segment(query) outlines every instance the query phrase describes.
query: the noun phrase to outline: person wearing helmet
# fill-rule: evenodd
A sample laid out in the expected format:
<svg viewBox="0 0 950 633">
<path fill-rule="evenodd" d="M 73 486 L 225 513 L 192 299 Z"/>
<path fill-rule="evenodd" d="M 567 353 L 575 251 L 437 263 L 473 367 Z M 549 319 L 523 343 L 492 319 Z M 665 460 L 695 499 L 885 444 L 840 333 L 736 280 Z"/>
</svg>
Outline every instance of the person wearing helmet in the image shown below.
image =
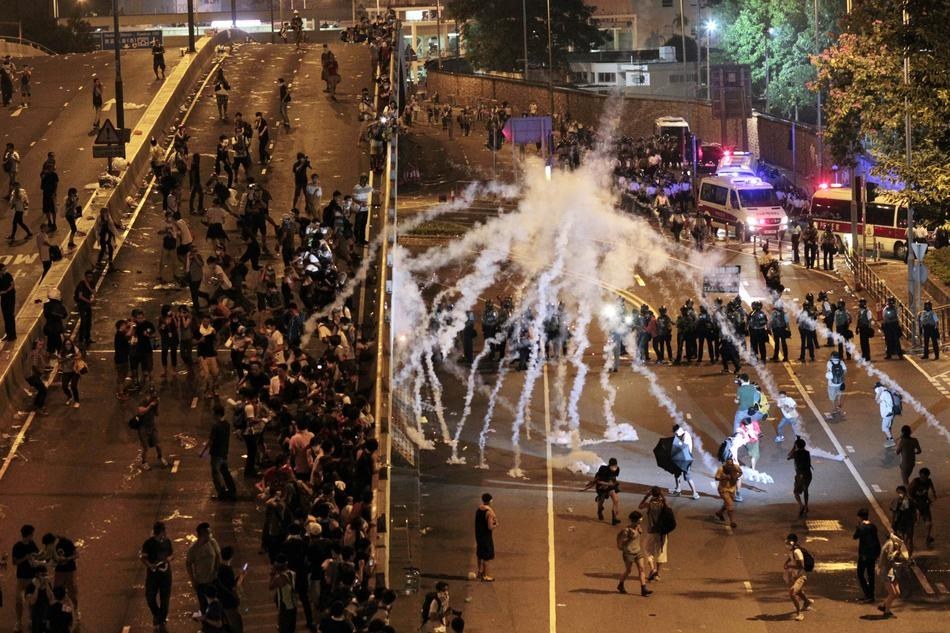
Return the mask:
<svg viewBox="0 0 950 633">
<path fill-rule="evenodd" d="M 290 26 L 294 33 L 296 50 L 300 50 L 303 37 L 303 20 L 298 10 L 294 10 Z"/>
<path fill-rule="evenodd" d="M 844 341 L 850 342 L 853 337 L 853 333 L 850 327 L 852 318 L 846 307 L 845 299 L 838 299 L 833 316 L 834 331 L 839 335 L 837 347 L 838 356 L 851 360 L 852 357 L 850 345 L 846 350 Z"/>
<path fill-rule="evenodd" d="M 807 349 L 811 361 L 815 361 L 815 350 L 818 346 L 816 329 L 817 313 L 813 301 L 813 295 L 809 292 L 800 312 L 797 317 L 801 345 L 799 362 L 805 363 L 805 354 Z"/>
<path fill-rule="evenodd" d="M 769 325 L 773 338 L 774 349 L 772 357 L 773 362 L 779 361 L 779 355 L 780 349 L 782 354 L 782 362 L 788 362 L 788 346 L 787 341 L 791 334 L 789 325 L 789 321 L 782 305 L 778 302 L 775 306 L 769 318 Z"/>
<path fill-rule="evenodd" d="M 928 359 L 929 355 L 929 345 L 933 343 L 934 359 L 939 361 L 940 353 L 940 345 L 937 314 L 933 310 L 931 301 L 924 302 L 924 309 L 918 317 L 918 322 L 923 340 L 924 347 L 922 359 Z"/>
<path fill-rule="evenodd" d="M 900 341 L 902 334 L 899 319 L 899 314 L 895 297 L 889 297 L 882 313 L 882 328 L 885 338 L 885 359 L 889 359 L 895 354 L 899 359 L 903 359 L 903 352 Z"/>
<path fill-rule="evenodd" d="M 821 290 L 818 295 L 817 308 L 822 318 L 824 325 L 828 332 L 825 347 L 833 347 L 832 333 L 834 328 L 834 318 L 835 306 L 830 301 L 827 292 Z M 819 345 L 816 342 L 816 347 Z"/>
<path fill-rule="evenodd" d="M 857 315 L 857 329 L 859 337 L 862 358 L 867 361 L 871 361 L 870 346 L 870 338 L 874 337 L 873 317 L 870 311 L 867 307 L 867 300 L 863 298 L 859 300 L 859 307 Z"/>
<path fill-rule="evenodd" d="M 752 311 L 749 317 L 749 338 L 753 355 L 763 363 L 767 361 L 766 343 L 768 339 L 768 318 L 763 310 L 763 306 L 761 301 L 755 301 L 751 303 Z"/>
<path fill-rule="evenodd" d="M 663 364 L 667 358 L 672 359 L 673 357 L 671 345 L 673 322 L 668 314 L 668 310 L 666 306 L 659 307 L 659 314 L 656 318 L 657 334 L 653 340 L 653 347 L 657 357 L 657 364 Z"/>
</svg>

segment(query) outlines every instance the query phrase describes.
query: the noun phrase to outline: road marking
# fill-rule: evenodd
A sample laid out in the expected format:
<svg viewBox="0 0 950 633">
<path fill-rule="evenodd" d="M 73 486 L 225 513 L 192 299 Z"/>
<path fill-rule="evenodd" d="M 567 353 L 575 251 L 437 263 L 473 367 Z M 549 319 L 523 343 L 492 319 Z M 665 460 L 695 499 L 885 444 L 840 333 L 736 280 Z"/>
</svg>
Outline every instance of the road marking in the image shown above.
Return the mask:
<svg viewBox="0 0 950 633">
<path fill-rule="evenodd" d="M 852 447 L 854 446 L 846 445 L 845 448 L 847 451 L 847 452 L 852 454 L 855 453 L 855 449 Z"/>
<path fill-rule="evenodd" d="M 47 123 L 47 127 L 51 126 L 53 122 L 52 120 Z"/>
<path fill-rule="evenodd" d="M 858 471 L 851 459 L 845 455 L 845 450 L 819 410 L 788 363 L 782 364 L 792 381 L 803 396 L 806 402 L 838 453 L 843 456 L 842 460 L 877 515 L 884 529 L 889 531 L 892 527 L 887 515 Z M 934 590 L 918 565 L 910 567 L 926 594 L 933 594 Z"/>
<path fill-rule="evenodd" d="M 68 107 L 69 103 L 69 101 L 65 101 L 67 102 L 64 102 L 63 107 L 64 108 Z"/>
<path fill-rule="evenodd" d="M 687 413 L 689 412 L 685 413 L 685 416 L 687 420 L 691 420 L 692 418 L 691 413 Z"/>
<path fill-rule="evenodd" d="M 874 492 L 878 493 L 882 493 L 884 491 L 876 484 L 871 484 L 871 488 Z"/>
<path fill-rule="evenodd" d="M 197 395 L 196 397 L 195 395 L 192 399 L 190 407 L 191 408 L 193 409 L 197 407 L 198 399 Z"/>
<path fill-rule="evenodd" d="M 544 403 L 545 440 L 546 452 L 547 509 L 548 547 L 548 569 L 549 632 L 553 633 L 557 632 L 555 561 L 554 501 L 552 455 L 552 444 L 550 440 L 552 428 L 549 403 L 550 395 L 547 363 L 543 367 Z"/>
<path fill-rule="evenodd" d="M 926 378 L 929 383 L 933 386 L 946 398 L 950 398 L 950 393 L 937 381 L 937 377 L 932 376 L 928 373 L 913 359 L 909 353 L 904 355 L 904 359 L 908 361 L 919 372 Z"/>
<path fill-rule="evenodd" d="M 746 592 L 751 592 L 753 591 L 752 586 L 750 581 L 743 581 L 743 585 L 745 588 Z"/>
<path fill-rule="evenodd" d="M 935 583 L 935 585 L 937 589 L 940 593 L 944 594 L 948 593 L 948 591 L 946 587 L 943 582 L 937 582 L 939 583 Z"/>
<path fill-rule="evenodd" d="M 171 473 L 173 474 L 177 473 L 180 465 L 180 460 L 176 459 L 173 463 L 171 469 Z"/>
<path fill-rule="evenodd" d="M 634 277 L 636 281 L 639 286 L 643 287 L 646 285 L 645 282 L 640 275 L 636 274 Z"/>
</svg>

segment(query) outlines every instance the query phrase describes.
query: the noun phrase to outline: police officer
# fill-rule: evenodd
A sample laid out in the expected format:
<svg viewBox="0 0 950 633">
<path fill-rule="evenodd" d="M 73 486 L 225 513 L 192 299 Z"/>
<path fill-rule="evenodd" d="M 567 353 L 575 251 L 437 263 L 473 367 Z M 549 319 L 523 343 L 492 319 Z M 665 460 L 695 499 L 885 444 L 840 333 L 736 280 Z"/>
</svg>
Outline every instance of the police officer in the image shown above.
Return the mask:
<svg viewBox="0 0 950 633">
<path fill-rule="evenodd" d="M 874 333 L 873 324 L 873 319 L 870 311 L 867 307 L 867 300 L 863 298 L 859 300 L 859 307 L 857 317 L 857 326 L 860 343 L 862 358 L 867 361 L 871 360 L 869 339 L 873 337 Z"/>
<path fill-rule="evenodd" d="M 772 361 L 777 363 L 780 349 L 782 353 L 782 362 L 788 362 L 788 348 L 787 341 L 790 336 L 790 331 L 788 318 L 782 305 L 777 304 L 770 316 L 769 325 L 772 333 L 774 346 Z"/>
<path fill-rule="evenodd" d="M 918 317 L 919 324 L 924 346 L 923 357 L 926 360 L 929 356 L 929 346 L 932 342 L 934 351 L 934 359 L 939 361 L 940 347 L 938 324 L 938 318 L 932 307 L 932 302 L 926 301 L 924 304 L 924 309 Z"/>
<path fill-rule="evenodd" d="M 695 321 L 692 317 L 687 306 L 685 305 L 680 308 L 680 314 L 676 321 L 677 335 L 677 353 L 673 364 L 678 366 L 681 362 L 685 347 L 687 362 L 692 360 L 690 353 L 691 341 L 693 340 L 695 328 Z"/>
<path fill-rule="evenodd" d="M 885 359 L 889 359 L 896 354 L 899 359 L 903 359 L 903 353 L 900 342 L 901 334 L 901 330 L 899 320 L 899 314 L 894 297 L 888 297 L 886 306 L 883 311 L 882 324 L 882 328 L 885 338 Z"/>
<path fill-rule="evenodd" d="M 800 244 L 802 233 L 800 222 L 796 221 L 792 223 L 788 233 L 790 234 L 793 253 L 793 264 L 800 264 Z"/>
<path fill-rule="evenodd" d="M 653 347 L 657 357 L 657 364 L 662 364 L 666 358 L 673 359 L 671 343 L 673 323 L 668 314 L 668 310 L 666 306 L 659 307 L 659 314 L 656 319 L 657 329 L 657 335 L 653 340 Z"/>
<path fill-rule="evenodd" d="M 726 315 L 730 322 L 736 338 L 740 340 L 743 349 L 747 349 L 747 343 L 745 338 L 748 332 L 747 320 L 747 316 L 742 306 L 741 298 L 737 296 L 727 306 L 726 311 Z"/>
<path fill-rule="evenodd" d="M 817 339 L 815 328 L 815 320 L 817 317 L 813 301 L 814 298 L 812 294 L 808 293 L 803 304 L 802 309 L 797 318 L 801 344 L 800 355 L 799 361 L 805 363 L 805 354 L 807 349 L 811 361 L 815 361 L 815 351 Z"/>
<path fill-rule="evenodd" d="M 819 233 L 818 229 L 815 225 L 814 220 L 809 220 L 808 225 L 803 232 L 802 236 L 804 243 L 805 256 L 806 264 L 806 268 L 810 269 L 815 267 L 818 251 Z"/>
<path fill-rule="evenodd" d="M 852 320 L 850 313 L 846 309 L 844 299 L 838 299 L 833 318 L 835 332 L 846 341 L 850 341 L 853 337 L 853 333 L 850 328 Z M 839 339 L 837 349 L 839 358 L 846 356 L 847 360 L 851 360 L 852 356 L 849 348 L 845 351 L 843 342 Z"/>
<path fill-rule="evenodd" d="M 465 362 L 471 364 L 474 359 L 474 353 L 473 349 L 474 339 L 478 335 L 475 327 L 476 317 L 474 312 L 470 310 L 466 312 L 466 321 L 462 332 L 463 354 Z"/>
<path fill-rule="evenodd" d="M 718 331 L 712 317 L 705 306 L 700 306 L 696 327 L 698 344 L 697 349 L 697 361 L 702 363 L 703 357 L 704 345 L 708 350 L 709 360 L 710 364 L 715 363 L 717 350 L 714 344 L 715 338 L 714 334 Z"/>
<path fill-rule="evenodd" d="M 821 290 L 818 295 L 818 306 L 824 324 L 828 331 L 825 347 L 833 347 L 833 342 L 831 332 L 834 331 L 834 315 L 835 307 L 828 298 L 827 292 Z"/>
<path fill-rule="evenodd" d="M 755 301 L 751 303 L 752 311 L 749 317 L 749 337 L 753 355 L 760 359 L 764 364 L 767 360 L 766 343 L 768 339 L 768 318 L 762 308 L 762 302 Z"/>
</svg>

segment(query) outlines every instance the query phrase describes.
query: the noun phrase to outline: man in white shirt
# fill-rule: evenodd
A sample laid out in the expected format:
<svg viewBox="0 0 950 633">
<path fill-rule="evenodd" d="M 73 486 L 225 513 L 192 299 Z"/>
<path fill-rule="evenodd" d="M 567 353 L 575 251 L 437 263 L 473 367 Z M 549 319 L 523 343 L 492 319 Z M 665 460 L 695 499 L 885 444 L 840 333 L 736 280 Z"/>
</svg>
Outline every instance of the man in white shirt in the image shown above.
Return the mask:
<svg viewBox="0 0 950 633">
<path fill-rule="evenodd" d="M 828 395 L 833 407 L 830 413 L 830 418 L 835 419 L 844 417 L 844 412 L 841 406 L 845 384 L 845 375 L 847 370 L 846 366 L 839 353 L 835 351 L 831 355 L 826 367 L 826 372 L 825 376 L 828 382 Z"/>
<path fill-rule="evenodd" d="M 894 410 L 894 399 L 892 393 L 879 382 L 876 382 L 874 387 L 875 401 L 879 406 L 879 411 L 881 418 L 881 430 L 885 437 L 884 447 L 891 448 L 895 446 L 895 442 L 893 438 L 891 430 L 895 413 Z"/>
<path fill-rule="evenodd" d="M 796 401 L 787 395 L 786 391 L 780 391 L 778 399 L 776 403 L 782 413 L 782 417 L 776 429 L 775 443 L 781 443 L 785 438 L 782 430 L 786 425 L 791 426 L 793 432 L 796 432 L 799 424 L 799 418 Z"/>
<path fill-rule="evenodd" d="M 368 175 L 364 173 L 360 176 L 358 184 L 353 187 L 352 195 L 357 210 L 355 215 L 354 234 L 357 243 L 362 245 L 367 243 L 366 236 L 366 229 L 368 221 L 370 197 L 374 190 L 368 181 Z"/>
</svg>

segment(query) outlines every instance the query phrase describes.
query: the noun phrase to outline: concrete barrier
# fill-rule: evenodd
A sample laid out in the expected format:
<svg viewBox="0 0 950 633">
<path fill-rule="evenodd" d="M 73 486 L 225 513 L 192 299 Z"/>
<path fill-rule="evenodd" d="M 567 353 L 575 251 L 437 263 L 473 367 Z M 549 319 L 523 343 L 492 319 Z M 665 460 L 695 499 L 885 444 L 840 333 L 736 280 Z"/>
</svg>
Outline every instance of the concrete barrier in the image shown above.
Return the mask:
<svg viewBox="0 0 950 633">
<path fill-rule="evenodd" d="M 65 248 L 69 238 L 64 237 L 58 242 L 65 256 L 63 260 L 54 263 L 43 280 L 34 287 L 18 312 L 16 318 L 18 338 L 11 346 L 7 346 L 0 357 L 0 393 L 4 403 L 11 403 L 24 383 L 30 369 L 29 358 L 32 341 L 41 336 L 44 323 L 42 315 L 43 305 L 51 289 L 59 289 L 69 310 L 73 310 L 73 294 L 85 271 L 95 267 L 99 255 L 94 229 L 101 208 L 108 208 L 114 219 L 125 216 L 127 197 L 138 193 L 144 177 L 150 172 L 149 141 L 153 135 L 162 142 L 170 133 L 170 128 L 183 111 L 181 105 L 199 77 L 207 70 L 214 57 L 217 46 L 230 41 L 230 32 L 225 31 L 203 38 L 196 42 L 196 53 L 188 60 L 177 65 L 169 75 L 132 131 L 126 150 L 128 165 L 115 188 L 98 188 L 84 207 L 82 217 L 77 222 L 77 228 L 87 234 L 76 241 L 76 248 L 69 251 Z M 5 426 L 4 421 L 0 421 L 0 429 Z"/>
</svg>

